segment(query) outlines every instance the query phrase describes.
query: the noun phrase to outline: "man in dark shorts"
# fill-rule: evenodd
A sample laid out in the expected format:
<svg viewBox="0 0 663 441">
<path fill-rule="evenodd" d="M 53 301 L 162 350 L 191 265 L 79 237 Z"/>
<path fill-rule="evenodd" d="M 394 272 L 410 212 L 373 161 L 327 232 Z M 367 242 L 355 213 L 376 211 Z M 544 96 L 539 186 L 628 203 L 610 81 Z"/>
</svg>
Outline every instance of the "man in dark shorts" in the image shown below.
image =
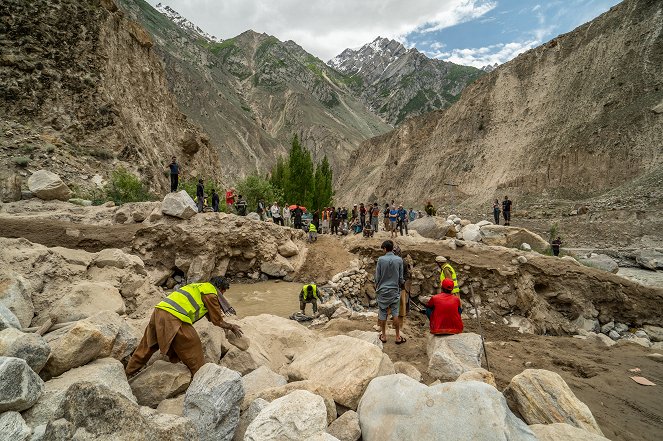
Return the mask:
<svg viewBox="0 0 663 441">
<path fill-rule="evenodd" d="M 503 201 L 502 204 L 502 209 L 504 220 L 505 221 L 504 225 L 508 226 L 510 224 L 512 201 L 508 199 L 508 196 L 505 196 Z"/>
<path fill-rule="evenodd" d="M 393 319 L 394 326 L 396 333 L 396 344 L 401 344 L 407 342 L 400 334 L 400 322 L 399 315 L 400 307 L 401 287 L 404 283 L 403 266 L 403 259 L 393 254 L 394 244 L 390 239 L 383 242 L 381 247 L 385 254 L 378 259 L 374 280 L 375 281 L 376 297 L 379 309 L 378 318 L 378 322 L 381 332 L 379 337 L 382 342 L 387 342 L 386 333 L 387 310 L 390 309 Z"/>
</svg>

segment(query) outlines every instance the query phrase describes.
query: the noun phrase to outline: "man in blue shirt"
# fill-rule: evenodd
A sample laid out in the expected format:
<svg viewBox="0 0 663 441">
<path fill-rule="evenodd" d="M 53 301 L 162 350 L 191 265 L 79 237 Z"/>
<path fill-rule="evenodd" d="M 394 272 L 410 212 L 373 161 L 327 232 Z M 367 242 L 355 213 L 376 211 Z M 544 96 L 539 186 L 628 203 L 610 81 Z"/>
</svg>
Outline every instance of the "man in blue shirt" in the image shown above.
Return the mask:
<svg viewBox="0 0 663 441">
<path fill-rule="evenodd" d="M 386 342 L 386 330 L 387 310 L 390 309 L 393 319 L 394 326 L 396 333 L 396 344 L 403 344 L 406 340 L 400 334 L 400 321 L 399 317 L 401 288 L 404 284 L 403 265 L 403 260 L 398 256 L 393 253 L 394 244 L 390 239 L 383 242 L 381 247 L 385 254 L 379 258 L 377 263 L 374 281 L 375 281 L 376 297 L 378 305 L 378 324 L 382 332 L 379 337 L 382 342 Z"/>
<path fill-rule="evenodd" d="M 409 234 L 407 225 L 408 221 L 407 211 L 404 209 L 403 205 L 399 205 L 397 216 L 397 225 L 400 232 L 400 235 L 403 236 L 403 230 L 405 227 L 405 234 L 407 235 Z"/>
<path fill-rule="evenodd" d="M 391 206 L 389 210 L 389 217 L 391 236 L 393 238 L 397 237 L 397 226 L 398 214 L 398 210 L 395 205 L 391 205 Z"/>
</svg>

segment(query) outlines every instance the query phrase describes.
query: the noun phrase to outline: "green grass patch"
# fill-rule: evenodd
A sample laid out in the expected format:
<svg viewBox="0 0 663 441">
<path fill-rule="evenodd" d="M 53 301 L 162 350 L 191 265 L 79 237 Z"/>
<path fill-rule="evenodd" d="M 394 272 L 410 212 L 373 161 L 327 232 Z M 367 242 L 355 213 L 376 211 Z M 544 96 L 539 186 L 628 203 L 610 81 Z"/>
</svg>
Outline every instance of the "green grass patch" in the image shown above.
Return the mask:
<svg viewBox="0 0 663 441">
<path fill-rule="evenodd" d="M 155 196 L 149 192 L 146 186 L 136 175 L 121 167 L 113 171 L 111 178 L 105 189 L 105 194 L 106 198 L 112 200 L 116 205 L 120 205 L 131 202 L 139 202 L 155 200 Z"/>
<path fill-rule="evenodd" d="M 26 167 L 28 166 L 30 162 L 30 158 L 22 156 L 18 156 L 20 157 L 13 157 L 12 160 L 15 165 L 21 167 Z"/>
</svg>

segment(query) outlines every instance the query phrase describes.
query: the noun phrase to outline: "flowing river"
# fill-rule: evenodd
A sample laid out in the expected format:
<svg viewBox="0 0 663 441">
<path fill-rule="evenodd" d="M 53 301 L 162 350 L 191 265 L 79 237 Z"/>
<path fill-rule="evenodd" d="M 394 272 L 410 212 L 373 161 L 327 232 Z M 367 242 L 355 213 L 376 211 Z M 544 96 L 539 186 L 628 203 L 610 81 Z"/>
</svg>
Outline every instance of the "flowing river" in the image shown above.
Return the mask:
<svg viewBox="0 0 663 441">
<path fill-rule="evenodd" d="M 237 312 L 237 317 L 240 318 L 257 315 L 265 313 L 287 318 L 295 312 L 299 311 L 299 293 L 302 287 L 302 284 L 290 282 L 276 281 L 265 281 L 252 284 L 232 284 L 224 295 Z M 310 313 L 310 304 L 307 311 Z"/>
</svg>

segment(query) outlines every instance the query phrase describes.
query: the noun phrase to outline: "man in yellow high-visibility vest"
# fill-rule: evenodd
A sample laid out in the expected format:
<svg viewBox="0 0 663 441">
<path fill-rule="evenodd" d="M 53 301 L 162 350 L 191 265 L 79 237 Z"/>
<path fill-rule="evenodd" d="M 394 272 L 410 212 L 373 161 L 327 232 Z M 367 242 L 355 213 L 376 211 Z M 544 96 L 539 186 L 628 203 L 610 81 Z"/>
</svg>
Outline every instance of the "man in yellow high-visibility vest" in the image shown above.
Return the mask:
<svg viewBox="0 0 663 441">
<path fill-rule="evenodd" d="M 174 291 L 160 303 L 156 305 L 142 339 L 130 359 L 125 370 L 127 376 L 131 376 L 139 371 L 149 360 L 154 353 L 158 350 L 172 362 L 182 361 L 189 369 L 193 377 L 198 370 L 203 366 L 204 361 L 202 344 L 193 324 L 204 316 L 215 325 L 232 331 L 237 337 L 241 337 L 242 332 L 239 326 L 223 321 L 224 313 L 234 314 L 234 310 L 222 296 L 229 287 L 229 283 L 221 277 L 213 277 L 209 282 L 188 284 Z"/>
<path fill-rule="evenodd" d="M 452 292 L 453 296 L 460 297 L 460 292 L 458 284 L 457 277 L 456 273 L 454 269 L 445 257 L 441 256 L 436 256 L 435 260 L 437 264 L 440 269 L 440 287 L 443 279 L 449 279 L 453 281 L 454 285 Z"/>
<path fill-rule="evenodd" d="M 320 298 L 317 289 L 317 285 L 311 283 L 303 286 L 299 296 L 300 303 L 300 307 L 302 314 L 305 314 L 305 308 L 307 303 L 311 303 L 312 305 L 313 314 L 316 314 L 318 310 L 317 306 L 317 302 Z"/>
</svg>

